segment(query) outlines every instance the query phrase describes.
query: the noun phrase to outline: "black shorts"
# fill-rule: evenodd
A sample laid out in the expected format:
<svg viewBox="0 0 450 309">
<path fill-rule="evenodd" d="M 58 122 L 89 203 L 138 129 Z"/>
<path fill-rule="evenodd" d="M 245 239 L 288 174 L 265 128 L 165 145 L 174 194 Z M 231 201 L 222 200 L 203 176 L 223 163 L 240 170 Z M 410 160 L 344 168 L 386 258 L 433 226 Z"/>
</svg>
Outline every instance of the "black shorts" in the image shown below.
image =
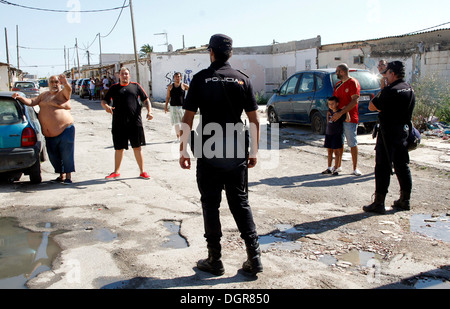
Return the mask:
<svg viewBox="0 0 450 309">
<path fill-rule="evenodd" d="M 334 149 L 339 149 L 343 147 L 343 138 L 341 134 L 335 134 L 331 135 L 325 135 L 325 139 L 324 146 L 325 148 Z"/>
<path fill-rule="evenodd" d="M 112 130 L 112 135 L 114 147 L 115 150 L 128 149 L 128 140 L 130 143 L 132 148 L 137 148 L 146 144 L 144 131 L 142 127 L 136 126 L 131 127 L 125 127 Z"/>
</svg>

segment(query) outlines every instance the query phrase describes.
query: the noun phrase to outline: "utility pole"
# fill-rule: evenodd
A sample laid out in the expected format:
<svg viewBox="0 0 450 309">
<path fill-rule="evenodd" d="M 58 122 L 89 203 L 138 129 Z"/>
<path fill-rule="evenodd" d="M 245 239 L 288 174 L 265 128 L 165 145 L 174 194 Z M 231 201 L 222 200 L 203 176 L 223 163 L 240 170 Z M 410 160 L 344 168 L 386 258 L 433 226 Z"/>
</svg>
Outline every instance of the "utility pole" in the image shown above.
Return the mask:
<svg viewBox="0 0 450 309">
<path fill-rule="evenodd" d="M 88 66 L 90 66 L 90 55 L 89 50 L 86 51 L 88 60 Z"/>
<path fill-rule="evenodd" d="M 132 4 L 132 0 L 129 0 L 130 11 L 132 26 L 133 38 L 135 57 L 136 75 L 137 83 L 141 84 L 140 83 L 139 68 L 139 67 L 137 51 L 136 39 L 135 32 L 134 21 Z"/>
<path fill-rule="evenodd" d="M 64 57 L 65 67 L 64 71 L 67 71 L 67 57 L 66 50 L 66 46 L 64 46 Z"/>
<path fill-rule="evenodd" d="M 70 67 L 70 48 L 67 48 L 67 68 L 68 70 L 72 69 Z M 73 73 L 72 75 L 72 80 L 73 78 Z"/>
<path fill-rule="evenodd" d="M 10 92 L 11 88 L 11 80 L 9 56 L 8 41 L 7 33 L 7 29 L 5 26 L 5 44 L 6 48 L 7 64 L 8 83 L 8 89 Z"/>
<path fill-rule="evenodd" d="M 99 32 L 98 34 L 99 39 L 99 43 L 100 57 L 99 55 L 100 59 L 99 57 L 100 69 L 100 77 L 102 74 L 102 55 L 101 40 L 101 36 Z"/>
<path fill-rule="evenodd" d="M 76 40 L 76 45 L 77 61 L 78 73 L 78 75 L 79 73 L 78 78 L 81 78 L 80 66 L 79 61 L 79 55 L 78 50 L 77 37 Z"/>
<path fill-rule="evenodd" d="M 18 25 L 16 25 L 16 32 L 17 48 L 17 66 L 18 70 L 20 69 L 19 54 L 19 40 Z"/>
</svg>

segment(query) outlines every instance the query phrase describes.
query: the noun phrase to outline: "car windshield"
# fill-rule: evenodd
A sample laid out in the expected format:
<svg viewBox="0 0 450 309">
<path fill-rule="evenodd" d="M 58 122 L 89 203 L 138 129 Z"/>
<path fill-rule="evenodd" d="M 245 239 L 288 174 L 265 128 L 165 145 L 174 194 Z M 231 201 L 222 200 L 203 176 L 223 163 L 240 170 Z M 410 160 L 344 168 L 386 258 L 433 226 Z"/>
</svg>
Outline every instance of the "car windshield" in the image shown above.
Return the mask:
<svg viewBox="0 0 450 309">
<path fill-rule="evenodd" d="M 17 108 L 16 105 L 12 99 L 0 98 L 0 125 L 6 125 L 15 123 L 19 122 L 20 116 L 19 118 L 19 113 Z"/>
<path fill-rule="evenodd" d="M 31 82 L 27 83 L 16 83 L 15 87 L 23 89 L 34 88 L 35 88 L 35 84 Z"/>
<path fill-rule="evenodd" d="M 350 77 L 356 78 L 360 84 L 361 88 L 361 90 L 372 90 L 380 88 L 380 84 L 379 80 L 376 75 L 366 71 L 350 71 L 349 76 L 350 74 Z M 335 73 L 332 74 L 333 87 L 338 81 L 338 80 Z"/>
</svg>

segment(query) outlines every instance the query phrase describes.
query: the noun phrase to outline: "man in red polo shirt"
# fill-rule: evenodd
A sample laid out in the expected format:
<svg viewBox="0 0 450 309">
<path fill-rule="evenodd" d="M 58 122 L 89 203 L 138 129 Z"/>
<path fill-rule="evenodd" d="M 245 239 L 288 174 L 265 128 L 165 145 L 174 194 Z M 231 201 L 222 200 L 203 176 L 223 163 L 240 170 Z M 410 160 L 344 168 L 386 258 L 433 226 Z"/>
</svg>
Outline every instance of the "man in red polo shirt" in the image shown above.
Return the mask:
<svg viewBox="0 0 450 309">
<path fill-rule="evenodd" d="M 357 128 L 359 120 L 358 106 L 358 102 L 360 95 L 360 84 L 356 79 L 349 76 L 349 67 L 345 64 L 341 64 L 337 66 L 336 71 L 337 78 L 340 80 L 335 86 L 333 95 L 339 98 L 339 106 L 340 112 L 334 114 L 331 120 L 334 121 L 338 120 L 342 115 L 348 112 L 350 116 L 350 122 L 344 122 L 344 134 L 346 138 L 348 146 L 351 148 L 351 153 L 353 165 L 353 174 L 357 176 L 361 176 L 361 173 L 357 167 L 358 154 L 357 139 Z"/>
</svg>

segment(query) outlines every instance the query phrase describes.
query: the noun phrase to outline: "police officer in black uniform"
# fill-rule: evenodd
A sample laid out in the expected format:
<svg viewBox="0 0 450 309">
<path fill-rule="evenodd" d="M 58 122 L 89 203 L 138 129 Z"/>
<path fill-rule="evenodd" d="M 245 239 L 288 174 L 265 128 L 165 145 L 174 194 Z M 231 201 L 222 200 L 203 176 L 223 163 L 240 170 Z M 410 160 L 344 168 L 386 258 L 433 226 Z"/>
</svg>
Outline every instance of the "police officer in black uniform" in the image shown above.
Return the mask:
<svg viewBox="0 0 450 309">
<path fill-rule="evenodd" d="M 246 244 L 248 260 L 243 263 L 243 270 L 252 274 L 262 272 L 261 256 L 256 229 L 248 199 L 246 178 L 248 169 L 256 165 L 257 144 L 259 139 L 259 120 L 257 112 L 258 107 L 248 75 L 232 68 L 228 61 L 232 54 L 232 39 L 226 35 L 216 34 L 211 37 L 208 48 L 210 54 L 211 66 L 195 74 L 191 82 L 184 106 L 185 112 L 182 123 L 180 150 L 180 166 L 184 169 L 189 169 L 191 164 L 189 155 L 186 150 L 187 143 L 195 114 L 199 108 L 201 117 L 198 130 L 201 141 L 195 139 L 195 150 L 200 143 L 200 153 L 194 152 L 197 162 L 197 183 L 201 196 L 205 233 L 208 251 L 208 258 L 197 262 L 198 269 L 217 275 L 221 275 L 225 272 L 221 258 L 221 247 L 220 240 L 222 235 L 219 214 L 222 190 L 225 189 L 228 204 L 241 235 Z M 227 152 L 226 147 L 237 150 L 243 126 L 241 115 L 244 109 L 250 121 L 250 132 L 252 144 L 250 156 L 235 151 Z M 235 128 L 230 134 L 229 127 Z"/>
<path fill-rule="evenodd" d="M 394 202 L 393 207 L 400 210 L 410 210 L 410 198 L 412 187 L 412 179 L 409 167 L 409 157 L 406 140 L 412 128 L 411 118 L 415 104 L 415 95 L 411 86 L 404 80 L 405 74 L 405 68 L 403 63 L 399 61 L 389 62 L 385 73 L 388 84 L 377 97 L 375 97 L 369 105 L 369 109 L 373 111 L 379 111 L 379 119 L 380 125 L 378 133 L 376 145 L 375 186 L 375 201 L 371 204 L 362 208 L 365 212 L 385 213 L 385 197 L 388 191 L 393 166 L 400 185 L 400 199 Z"/>
</svg>

